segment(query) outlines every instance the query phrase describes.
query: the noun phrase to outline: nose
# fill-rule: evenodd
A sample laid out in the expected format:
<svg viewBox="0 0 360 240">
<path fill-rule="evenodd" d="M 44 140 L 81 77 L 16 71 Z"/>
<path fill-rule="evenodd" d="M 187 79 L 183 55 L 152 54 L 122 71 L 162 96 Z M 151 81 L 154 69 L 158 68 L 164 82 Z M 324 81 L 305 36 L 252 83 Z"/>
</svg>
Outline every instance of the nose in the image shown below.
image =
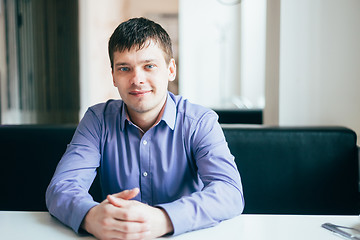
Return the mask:
<svg viewBox="0 0 360 240">
<path fill-rule="evenodd" d="M 136 70 L 135 68 L 131 77 L 131 83 L 135 85 L 137 85 L 144 84 L 146 77 L 145 79 L 145 75 L 144 72 L 140 69 L 136 68 Z"/>
</svg>

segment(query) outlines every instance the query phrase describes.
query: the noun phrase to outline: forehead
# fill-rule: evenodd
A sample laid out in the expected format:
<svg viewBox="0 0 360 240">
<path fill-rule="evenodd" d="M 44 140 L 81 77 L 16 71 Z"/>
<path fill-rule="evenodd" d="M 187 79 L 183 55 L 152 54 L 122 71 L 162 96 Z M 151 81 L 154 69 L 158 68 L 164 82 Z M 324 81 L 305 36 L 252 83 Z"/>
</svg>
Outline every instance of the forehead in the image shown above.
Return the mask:
<svg viewBox="0 0 360 240">
<path fill-rule="evenodd" d="M 115 62 L 117 62 L 117 60 L 130 59 L 151 59 L 164 60 L 165 62 L 165 54 L 161 47 L 160 48 L 159 44 L 151 40 L 150 40 L 146 42 L 141 46 L 139 46 L 135 45 L 129 49 L 125 49 L 122 51 L 117 50 L 113 53 L 114 61 Z"/>
</svg>

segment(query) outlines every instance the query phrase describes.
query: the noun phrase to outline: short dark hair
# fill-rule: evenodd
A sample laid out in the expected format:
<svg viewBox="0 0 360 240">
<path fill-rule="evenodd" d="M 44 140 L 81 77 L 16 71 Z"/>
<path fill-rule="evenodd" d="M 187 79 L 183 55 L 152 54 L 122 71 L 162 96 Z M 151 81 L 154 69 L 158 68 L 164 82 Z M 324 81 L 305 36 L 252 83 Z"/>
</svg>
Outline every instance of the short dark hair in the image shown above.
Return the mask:
<svg viewBox="0 0 360 240">
<path fill-rule="evenodd" d="M 141 17 L 139 18 L 133 18 L 126 21 L 120 24 L 114 31 L 109 40 L 108 46 L 108 50 L 111 66 L 113 69 L 113 53 L 116 51 L 120 51 L 129 50 L 133 47 L 137 47 L 139 51 L 139 49 L 146 47 L 149 40 L 152 40 L 160 46 L 164 53 L 165 60 L 166 60 L 168 64 L 173 57 L 172 46 L 171 40 L 167 32 L 158 24 L 146 18 Z"/>
</svg>

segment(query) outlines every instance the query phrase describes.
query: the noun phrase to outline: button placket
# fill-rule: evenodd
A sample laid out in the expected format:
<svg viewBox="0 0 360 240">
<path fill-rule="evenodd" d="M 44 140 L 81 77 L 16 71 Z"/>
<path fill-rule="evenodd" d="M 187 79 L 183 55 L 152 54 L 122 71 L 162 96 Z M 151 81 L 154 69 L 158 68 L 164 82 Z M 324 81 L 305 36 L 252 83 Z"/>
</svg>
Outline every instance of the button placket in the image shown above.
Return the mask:
<svg viewBox="0 0 360 240">
<path fill-rule="evenodd" d="M 150 148 L 150 143 L 149 139 L 146 138 L 146 134 L 145 134 L 140 142 L 140 172 L 141 176 L 140 183 L 142 199 L 140 200 L 143 202 L 148 202 L 150 205 L 152 201 L 151 183 L 150 170 L 150 151 L 149 146 Z"/>
</svg>

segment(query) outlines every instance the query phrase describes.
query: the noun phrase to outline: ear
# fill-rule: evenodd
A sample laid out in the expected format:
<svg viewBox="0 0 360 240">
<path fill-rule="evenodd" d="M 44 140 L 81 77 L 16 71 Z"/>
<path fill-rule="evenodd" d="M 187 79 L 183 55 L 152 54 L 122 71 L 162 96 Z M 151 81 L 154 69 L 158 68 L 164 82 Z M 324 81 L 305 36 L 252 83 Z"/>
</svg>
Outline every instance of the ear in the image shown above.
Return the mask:
<svg viewBox="0 0 360 240">
<path fill-rule="evenodd" d="M 169 63 L 168 68 L 169 75 L 168 80 L 170 81 L 174 81 L 176 77 L 176 64 L 174 59 L 172 58 Z"/>
</svg>

